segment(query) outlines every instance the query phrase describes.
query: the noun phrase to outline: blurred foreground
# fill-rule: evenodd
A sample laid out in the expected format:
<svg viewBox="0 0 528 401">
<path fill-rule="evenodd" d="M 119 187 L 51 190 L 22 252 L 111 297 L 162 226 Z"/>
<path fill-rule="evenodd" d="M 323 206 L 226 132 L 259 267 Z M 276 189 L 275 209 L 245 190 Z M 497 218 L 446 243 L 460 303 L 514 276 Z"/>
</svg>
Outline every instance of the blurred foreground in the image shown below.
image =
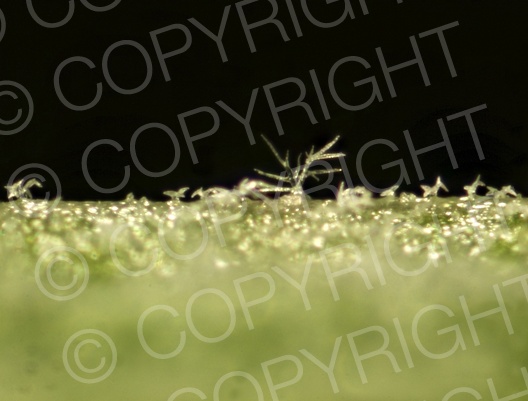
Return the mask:
<svg viewBox="0 0 528 401">
<path fill-rule="evenodd" d="M 225 192 L 193 203 L 137 201 L 131 197 L 122 202 L 63 202 L 22 200 L 0 205 L 0 255 L 3 261 L 0 279 L 0 398 L 14 400 L 184 400 L 392 400 L 504 399 L 511 396 L 528 399 L 528 351 L 526 318 L 528 311 L 528 201 L 508 197 L 420 198 L 410 195 L 377 199 L 354 195 L 338 201 L 252 201 Z"/>
</svg>

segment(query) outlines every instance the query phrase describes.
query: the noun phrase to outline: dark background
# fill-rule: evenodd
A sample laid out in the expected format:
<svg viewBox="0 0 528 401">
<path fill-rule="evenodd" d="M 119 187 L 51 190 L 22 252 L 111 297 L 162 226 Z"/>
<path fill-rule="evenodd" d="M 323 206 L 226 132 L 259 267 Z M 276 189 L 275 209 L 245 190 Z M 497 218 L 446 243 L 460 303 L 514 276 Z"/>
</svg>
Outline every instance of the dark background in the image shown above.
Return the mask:
<svg viewBox="0 0 528 401">
<path fill-rule="evenodd" d="M 251 53 L 234 1 L 143 1 L 123 0 L 114 9 L 96 13 L 77 0 L 71 20 L 61 27 L 47 28 L 38 24 L 30 14 L 27 1 L 0 0 L 5 33 L 0 43 L 0 81 L 14 81 L 28 89 L 34 103 L 34 114 L 28 126 L 17 134 L 0 136 L 0 184 L 6 186 L 15 169 L 36 162 L 50 167 L 60 179 L 63 199 L 121 199 L 128 193 L 163 200 L 162 191 L 182 187 L 234 186 L 244 177 L 254 177 L 253 167 L 280 173 L 280 168 L 259 135 L 264 134 L 283 152 L 287 149 L 294 155 L 315 145 L 320 147 L 338 134 L 342 136 L 336 148 L 347 154 L 346 162 L 353 185 L 363 185 L 356 167 L 356 156 L 363 145 L 378 138 L 392 141 L 400 149 L 395 152 L 384 146 L 374 146 L 365 153 L 362 165 L 368 181 L 378 187 L 389 187 L 400 177 L 398 168 L 382 170 L 381 165 L 402 158 L 412 182 L 400 188 L 418 192 L 420 184 L 431 184 L 439 175 L 455 195 L 480 173 L 483 181 L 495 187 L 511 184 L 520 192 L 528 195 L 527 79 L 525 1 L 403 0 L 365 0 L 369 13 L 363 16 L 359 0 L 349 0 L 356 15 L 329 29 L 313 26 L 303 14 L 299 0 L 292 0 L 303 35 L 298 38 L 285 0 L 278 0 L 278 19 L 283 23 L 290 40 L 284 41 L 276 26 L 270 24 L 251 30 L 257 51 Z M 152 79 L 144 90 L 131 96 L 118 93 L 106 82 L 102 70 L 103 53 L 120 40 L 131 40 L 143 45 L 153 62 Z M 147 123 L 163 123 L 175 133 L 181 150 L 178 164 L 171 173 L 158 178 L 145 175 L 133 163 L 129 143 L 135 131 Z M 485 157 L 480 161 L 464 119 L 445 123 L 459 167 L 454 169 L 444 148 L 419 156 L 425 179 L 419 180 L 402 131 L 409 130 L 417 149 L 442 141 L 437 119 L 486 103 L 487 109 L 472 115 Z M 313 125 L 304 109 L 298 107 L 279 113 L 285 134 L 279 136 L 263 87 L 289 77 L 299 78 L 307 88 L 305 101 L 311 105 L 317 123 Z M 192 46 L 184 53 L 165 60 L 172 80 L 165 81 L 149 32 L 179 23 L 187 26 L 192 34 Z M 153 128 L 139 135 L 136 146 L 137 158 L 149 171 L 161 171 L 169 167 L 176 157 L 169 135 Z M 213 107 L 221 119 L 217 133 L 194 142 L 198 163 L 193 163 L 177 115 L 201 107 Z M 146 77 L 146 63 L 137 49 L 126 45 L 112 52 L 108 68 L 115 83 L 123 88 L 136 88 Z M 345 102 L 362 104 L 373 92 L 368 85 L 356 88 L 353 83 L 375 75 L 383 98 L 361 111 L 344 110 L 333 100 L 328 87 L 328 73 L 333 64 L 345 56 L 360 56 L 372 66 L 370 70 L 351 64 L 342 66 L 336 75 L 336 89 Z M 391 98 L 375 49 L 380 46 L 390 67 L 414 58 L 409 36 L 415 35 L 432 85 L 425 86 L 417 65 L 391 74 L 398 97 Z M 71 111 L 58 99 L 52 79 L 59 64 L 72 56 L 84 56 L 95 63 L 94 70 L 79 62 L 66 67 L 61 77 L 61 88 L 71 103 L 86 104 L 94 98 L 98 81 L 102 83 L 102 98 L 96 106 L 86 111 Z M 120 191 L 104 194 L 92 189 L 82 173 L 82 155 L 90 144 L 103 138 L 117 141 L 124 150 L 102 145 L 91 151 L 88 164 L 91 178 L 101 187 L 113 188 L 123 180 L 125 166 L 130 166 L 130 179 Z M 257 143 L 251 146 L 243 126 L 214 102 L 222 101 L 241 114 L 245 114 L 252 91 L 259 87 L 251 125 Z M 223 39 L 228 61 L 222 62 L 216 44 L 187 20 L 192 17 L 216 33 L 226 5 L 232 5 Z M 44 21 L 57 22 L 65 18 L 70 3 L 66 0 L 32 0 L 35 11 Z M 307 0 L 311 11 L 321 21 L 335 21 L 342 13 L 344 1 Z M 437 35 L 419 39 L 418 34 L 457 21 L 460 25 L 444 32 L 458 77 L 452 78 Z M 0 119 L 11 120 L 21 108 L 26 117 L 28 108 L 22 95 L 17 100 L 0 95 Z M 272 9 L 270 0 L 258 0 L 243 7 L 248 23 L 269 17 Z M 271 90 L 276 105 L 290 103 L 299 97 L 299 88 L 292 84 Z M 159 36 L 163 52 L 179 49 L 185 41 L 181 32 L 171 31 Z M 211 129 L 213 118 L 200 114 L 187 120 L 192 136 Z M 325 119 L 308 71 L 316 71 L 328 106 L 329 119 Z M 41 195 L 54 192 L 52 178 L 38 170 L 47 179 Z M 110 5 L 111 0 L 89 0 L 94 7 Z M 16 180 L 34 171 L 27 168 Z M 3 188 L 0 197 L 7 199 Z"/>
</svg>

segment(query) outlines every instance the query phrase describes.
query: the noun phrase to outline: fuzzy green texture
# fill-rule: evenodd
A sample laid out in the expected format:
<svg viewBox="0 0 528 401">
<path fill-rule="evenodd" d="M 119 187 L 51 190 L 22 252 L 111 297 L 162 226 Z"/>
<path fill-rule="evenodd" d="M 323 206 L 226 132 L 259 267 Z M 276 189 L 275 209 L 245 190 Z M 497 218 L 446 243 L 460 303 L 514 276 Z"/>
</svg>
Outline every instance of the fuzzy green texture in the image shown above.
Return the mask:
<svg viewBox="0 0 528 401">
<path fill-rule="evenodd" d="M 416 400 L 439 401 L 453 389 L 467 388 L 489 400 L 493 390 L 502 398 L 526 390 L 521 369 L 528 366 L 528 299 L 523 291 L 528 255 L 528 202 L 520 197 L 420 198 L 407 194 L 379 199 L 355 195 L 335 201 L 319 201 L 290 196 L 277 201 L 253 201 L 227 191 L 193 203 L 147 201 L 129 198 L 122 202 L 57 202 L 22 200 L 0 205 L 0 356 L 0 399 L 24 400 L 169 400 L 173 393 L 188 386 L 201 390 L 208 399 L 256 401 L 260 390 L 263 400 Z M 86 329 L 96 329 L 108 335 L 116 349 L 116 367 L 104 380 L 90 384 L 77 381 L 68 371 L 67 364 L 81 379 L 98 379 L 114 360 L 110 346 L 92 333 L 66 344 L 72 335 Z M 503 299 L 504 311 L 474 321 L 474 331 L 464 312 L 465 305 L 472 315 L 498 308 Z M 333 380 L 314 360 L 329 366 L 334 352 Z M 181 351 L 171 358 L 159 359 L 152 355 L 172 353 L 182 343 Z M 201 399 L 194 393 L 173 398 L 184 401 Z M 79 340 L 96 337 L 102 347 Z M 140 336 L 137 325 L 143 315 L 144 320 Z M 452 399 L 472 398 L 467 392 Z M 76 291 L 79 295 L 58 301 Z M 229 372 L 246 372 L 228 378 Z M 335 273 L 349 267 L 349 273 Z"/>
</svg>

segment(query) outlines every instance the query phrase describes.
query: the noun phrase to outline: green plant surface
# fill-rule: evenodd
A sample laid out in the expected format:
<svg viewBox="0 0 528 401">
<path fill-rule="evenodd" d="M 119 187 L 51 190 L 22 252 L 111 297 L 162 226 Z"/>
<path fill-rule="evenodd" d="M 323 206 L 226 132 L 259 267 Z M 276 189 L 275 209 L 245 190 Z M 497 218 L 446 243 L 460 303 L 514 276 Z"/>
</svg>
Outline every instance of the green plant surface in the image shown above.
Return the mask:
<svg viewBox="0 0 528 401">
<path fill-rule="evenodd" d="M 210 400 L 284 400 L 440 400 L 455 389 L 468 388 L 490 400 L 493 389 L 501 398 L 524 391 L 523 368 L 528 366 L 526 272 L 528 256 L 528 203 L 520 197 L 421 197 L 405 194 L 377 199 L 353 195 L 327 201 L 285 198 L 253 201 L 236 191 L 213 192 L 196 202 L 156 202 L 130 197 L 121 202 L 58 202 L 51 211 L 52 202 L 26 199 L 0 205 L 1 259 L 0 282 L 0 399 L 27 400 L 200 400 L 198 393 L 177 395 L 178 389 L 197 388 Z M 67 344 L 71 337 L 87 328 L 105 333 L 115 346 L 115 366 L 107 378 L 91 384 L 77 379 L 98 379 L 114 361 L 111 346 L 92 332 Z M 176 355 L 162 359 L 182 345 L 182 331 L 186 334 L 183 348 Z M 490 314 L 472 322 L 465 313 L 475 316 L 490 310 Z"/>
</svg>

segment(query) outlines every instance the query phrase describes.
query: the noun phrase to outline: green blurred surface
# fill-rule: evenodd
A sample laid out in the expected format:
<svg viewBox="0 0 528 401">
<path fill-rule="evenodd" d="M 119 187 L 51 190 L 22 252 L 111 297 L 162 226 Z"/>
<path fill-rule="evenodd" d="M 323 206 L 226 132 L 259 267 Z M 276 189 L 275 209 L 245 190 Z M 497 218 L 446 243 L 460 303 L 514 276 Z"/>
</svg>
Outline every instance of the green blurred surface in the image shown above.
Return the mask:
<svg viewBox="0 0 528 401">
<path fill-rule="evenodd" d="M 153 202 L 128 198 L 125 202 L 53 202 L 22 200 L 0 205 L 2 267 L 0 277 L 0 400 L 200 400 L 197 394 L 170 395 L 183 388 L 197 388 L 210 400 L 450 400 L 478 399 L 491 400 L 495 390 L 500 398 L 518 394 L 518 399 L 528 399 L 522 368 L 528 366 L 528 276 L 526 265 L 528 250 L 528 202 L 519 198 L 417 198 L 412 195 L 379 199 L 358 196 L 338 201 L 253 201 L 226 194 L 191 203 Z M 329 365 L 334 355 L 333 379 L 320 366 Z M 98 330 L 73 339 L 81 330 Z M 109 338 L 116 351 L 100 335 L 100 331 Z M 473 327 L 467 313 L 477 318 Z M 160 359 L 174 351 L 176 356 Z M 477 316 L 489 310 L 489 316 Z"/>
</svg>

